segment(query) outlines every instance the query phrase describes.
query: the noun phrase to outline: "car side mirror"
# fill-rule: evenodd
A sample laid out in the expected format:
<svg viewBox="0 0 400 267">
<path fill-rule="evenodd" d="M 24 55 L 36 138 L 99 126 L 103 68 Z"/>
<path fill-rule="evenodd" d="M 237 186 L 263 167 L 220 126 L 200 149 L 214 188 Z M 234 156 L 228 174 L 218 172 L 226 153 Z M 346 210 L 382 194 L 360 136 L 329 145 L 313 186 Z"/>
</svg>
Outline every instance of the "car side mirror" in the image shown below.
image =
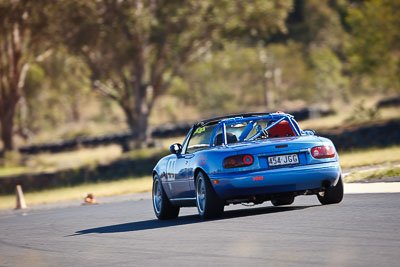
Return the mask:
<svg viewBox="0 0 400 267">
<path fill-rule="evenodd" d="M 315 131 L 310 129 L 306 129 L 305 131 L 304 129 L 304 133 L 307 135 L 311 135 L 314 136 L 315 135 Z"/>
<path fill-rule="evenodd" d="M 182 151 L 182 145 L 178 143 L 176 143 L 170 146 L 170 151 L 172 154 L 176 154 L 177 155 L 181 153 Z"/>
</svg>

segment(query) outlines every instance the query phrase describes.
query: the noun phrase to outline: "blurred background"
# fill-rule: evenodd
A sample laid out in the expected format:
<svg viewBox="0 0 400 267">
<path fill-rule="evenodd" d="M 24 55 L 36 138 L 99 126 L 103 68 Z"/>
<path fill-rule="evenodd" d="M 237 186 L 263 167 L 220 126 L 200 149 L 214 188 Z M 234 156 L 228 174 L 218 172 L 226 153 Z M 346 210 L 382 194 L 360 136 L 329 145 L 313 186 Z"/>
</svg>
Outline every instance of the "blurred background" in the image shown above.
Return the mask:
<svg viewBox="0 0 400 267">
<path fill-rule="evenodd" d="M 302 128 L 312 128 L 334 139 L 336 145 L 343 151 L 372 147 L 387 147 L 400 143 L 396 134 L 374 143 L 375 137 L 358 142 L 352 136 L 364 137 L 379 127 L 390 127 L 379 130 L 377 135 L 398 131 L 400 115 L 400 2 L 396 0 L 209 0 L 196 1 L 154 0 L 34 0 L 1 0 L 0 8 L 0 180 L 9 181 L 3 183 L 1 193 L 7 196 L 17 182 L 32 191 L 150 174 L 154 162 L 167 152 L 171 142 L 182 142 L 189 125 L 198 120 L 220 115 L 247 112 L 271 112 L 280 110 L 297 114 Z M 359 135 L 346 135 L 350 130 Z M 43 172 L 50 175 L 44 180 Z"/>
</svg>

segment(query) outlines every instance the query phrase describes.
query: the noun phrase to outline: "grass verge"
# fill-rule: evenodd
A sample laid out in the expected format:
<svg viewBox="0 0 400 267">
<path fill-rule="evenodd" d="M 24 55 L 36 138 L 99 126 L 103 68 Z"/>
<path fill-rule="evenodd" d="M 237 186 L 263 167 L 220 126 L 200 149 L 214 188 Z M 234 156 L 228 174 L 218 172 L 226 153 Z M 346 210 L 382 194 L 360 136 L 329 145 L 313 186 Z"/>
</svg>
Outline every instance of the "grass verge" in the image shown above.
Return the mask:
<svg viewBox="0 0 400 267">
<path fill-rule="evenodd" d="M 351 182 L 365 180 L 370 180 L 388 177 L 400 176 L 400 168 L 398 167 L 389 167 L 387 168 L 381 169 L 362 172 L 355 172 L 351 173 L 344 178 L 345 183 L 346 182 Z"/>
<path fill-rule="evenodd" d="M 122 150 L 120 146 L 116 145 L 109 145 L 107 146 L 102 146 L 94 148 L 82 148 L 78 150 L 61 152 L 59 153 L 43 153 L 36 155 L 23 155 L 15 153 L 12 155 L 13 159 L 9 159 L 4 166 L 0 166 L 0 177 L 15 175 L 26 173 L 52 172 L 64 169 L 77 168 L 90 165 L 96 165 L 100 163 L 107 163 L 122 157 Z"/>
<path fill-rule="evenodd" d="M 0 179 L 3 176 L 16 175 L 21 174 L 25 172 L 26 172 L 26 168 L 22 166 L 0 166 Z"/>
<path fill-rule="evenodd" d="M 380 148 L 366 149 L 347 152 L 339 153 L 340 158 L 340 162 L 342 169 L 372 165 L 385 163 L 396 162 L 400 162 L 400 146 L 393 146 L 386 148 Z"/>
<path fill-rule="evenodd" d="M 88 193 L 92 193 L 96 198 L 101 197 L 119 195 L 133 193 L 147 192 L 151 190 L 152 186 L 152 180 L 151 176 L 146 176 L 142 177 L 134 177 L 121 180 L 107 182 L 89 183 L 71 187 L 66 187 L 46 190 L 24 194 L 26 202 L 28 206 L 67 201 L 83 199 Z M 16 199 L 15 195 L 7 195 L 5 196 L 0 196 L 0 209 L 14 208 L 16 204 Z"/>
</svg>

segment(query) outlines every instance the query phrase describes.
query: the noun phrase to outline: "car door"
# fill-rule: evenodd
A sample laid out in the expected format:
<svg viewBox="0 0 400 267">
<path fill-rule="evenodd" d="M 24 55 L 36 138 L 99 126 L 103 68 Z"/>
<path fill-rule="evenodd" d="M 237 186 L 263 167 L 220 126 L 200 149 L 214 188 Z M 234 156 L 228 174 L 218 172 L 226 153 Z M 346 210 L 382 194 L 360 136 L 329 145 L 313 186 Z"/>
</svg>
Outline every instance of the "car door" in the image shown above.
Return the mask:
<svg viewBox="0 0 400 267">
<path fill-rule="evenodd" d="M 191 196 L 190 191 L 190 186 L 188 176 L 188 171 L 190 160 L 193 156 L 194 155 L 186 154 L 181 154 L 176 158 L 175 165 L 175 175 L 174 180 L 171 184 L 171 190 L 173 199 L 174 198 L 187 198 Z"/>
<path fill-rule="evenodd" d="M 171 159 L 169 161 L 167 165 L 167 179 L 169 192 L 172 199 L 179 198 L 188 198 L 192 196 L 190 191 L 191 189 L 189 184 L 188 169 L 190 163 L 190 159 L 194 156 L 191 154 L 187 154 L 183 153 L 177 155 Z M 185 149 L 187 142 L 188 136 L 183 143 L 183 148 Z"/>
</svg>

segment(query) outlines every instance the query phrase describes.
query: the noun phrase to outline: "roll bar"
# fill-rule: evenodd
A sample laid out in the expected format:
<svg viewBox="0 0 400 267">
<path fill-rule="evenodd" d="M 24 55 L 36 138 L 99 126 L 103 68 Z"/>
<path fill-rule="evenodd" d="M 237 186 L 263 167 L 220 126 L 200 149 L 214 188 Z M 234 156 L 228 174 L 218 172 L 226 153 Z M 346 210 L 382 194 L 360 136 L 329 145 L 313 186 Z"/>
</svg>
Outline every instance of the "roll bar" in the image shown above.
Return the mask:
<svg viewBox="0 0 400 267">
<path fill-rule="evenodd" d="M 304 132 L 302 131 L 292 115 L 284 113 L 272 113 L 264 116 L 246 117 L 237 117 L 225 119 L 221 120 L 218 124 L 214 129 L 211 135 L 210 142 L 210 147 L 214 146 L 214 141 L 217 131 L 222 127 L 223 139 L 223 145 L 226 145 L 227 143 L 226 126 L 228 126 L 246 122 L 252 123 L 258 120 L 268 119 L 275 121 L 270 125 L 268 125 L 260 131 L 246 140 L 251 140 L 255 139 L 261 135 L 263 131 L 266 131 L 283 121 L 287 121 L 292 129 L 296 136 L 301 136 Z M 243 139 L 246 137 L 244 135 Z"/>
</svg>

